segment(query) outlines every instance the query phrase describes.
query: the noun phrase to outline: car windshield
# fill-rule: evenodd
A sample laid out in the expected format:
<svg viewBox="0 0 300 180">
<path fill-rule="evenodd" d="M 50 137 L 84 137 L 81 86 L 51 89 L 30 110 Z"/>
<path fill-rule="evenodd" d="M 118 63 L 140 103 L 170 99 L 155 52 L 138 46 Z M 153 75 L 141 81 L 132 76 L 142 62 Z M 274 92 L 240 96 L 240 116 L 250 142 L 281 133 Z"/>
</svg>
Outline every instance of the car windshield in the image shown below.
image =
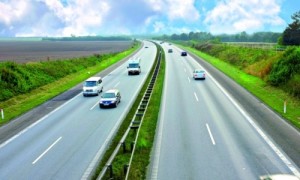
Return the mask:
<svg viewBox="0 0 300 180">
<path fill-rule="evenodd" d="M 129 64 L 129 68 L 138 68 L 140 66 L 137 64 Z"/>
<path fill-rule="evenodd" d="M 96 86 L 96 81 L 86 81 L 84 86 L 87 87 L 91 87 Z"/>
<path fill-rule="evenodd" d="M 115 94 L 113 93 L 104 93 L 102 96 L 102 98 L 114 98 L 115 96 Z"/>
<path fill-rule="evenodd" d="M 204 73 L 204 71 L 202 70 L 195 70 L 195 73 Z"/>
</svg>

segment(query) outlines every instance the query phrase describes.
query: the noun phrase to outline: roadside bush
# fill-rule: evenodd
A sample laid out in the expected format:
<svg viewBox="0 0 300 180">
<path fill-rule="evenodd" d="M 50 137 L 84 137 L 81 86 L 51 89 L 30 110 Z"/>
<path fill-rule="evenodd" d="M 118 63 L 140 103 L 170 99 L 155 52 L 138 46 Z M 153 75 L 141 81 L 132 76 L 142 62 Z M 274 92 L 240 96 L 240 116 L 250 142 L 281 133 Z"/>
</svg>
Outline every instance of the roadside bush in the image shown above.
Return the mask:
<svg viewBox="0 0 300 180">
<path fill-rule="evenodd" d="M 280 59 L 276 62 L 273 64 L 272 69 L 269 76 L 269 81 L 271 85 L 278 86 L 282 84 L 286 84 L 297 72 L 300 72 L 300 48 L 293 47 L 289 47 L 284 53 L 281 59 Z"/>
<path fill-rule="evenodd" d="M 300 73 L 295 75 L 294 75 L 292 79 L 288 81 L 287 86 L 286 84 L 287 91 L 295 97 L 300 98 Z"/>
</svg>

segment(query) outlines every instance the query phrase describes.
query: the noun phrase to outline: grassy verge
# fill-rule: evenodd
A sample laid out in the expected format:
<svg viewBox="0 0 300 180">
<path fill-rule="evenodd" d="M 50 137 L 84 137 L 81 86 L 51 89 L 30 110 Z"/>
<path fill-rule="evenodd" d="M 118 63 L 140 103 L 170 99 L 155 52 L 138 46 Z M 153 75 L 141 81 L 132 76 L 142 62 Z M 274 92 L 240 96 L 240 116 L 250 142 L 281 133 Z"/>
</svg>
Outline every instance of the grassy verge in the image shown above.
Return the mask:
<svg viewBox="0 0 300 180">
<path fill-rule="evenodd" d="M 181 47 L 187 50 L 204 59 L 230 77 L 253 94 L 278 113 L 292 123 L 296 127 L 300 128 L 300 100 L 279 89 L 271 86 L 259 78 L 248 74 L 229 64 L 221 60 L 201 52 L 193 48 L 189 47 Z M 287 110 L 285 114 L 283 111 L 283 107 L 285 100 L 287 103 Z"/>
<path fill-rule="evenodd" d="M 137 144 L 138 152 L 142 144 L 143 145 L 147 144 L 147 148 L 145 148 L 145 152 L 149 152 L 142 155 L 146 161 L 142 162 L 138 162 L 140 167 L 139 172 L 145 178 L 145 171 L 148 163 L 156 128 L 156 123 L 158 116 L 159 107 L 161 98 L 164 74 L 164 61 L 161 61 L 161 69 L 156 81 L 156 85 L 154 87 L 147 111 L 144 117 L 144 121 L 140 131 L 140 137 L 142 140 L 139 139 Z M 97 169 L 96 174 L 93 178 L 94 179 L 98 178 L 95 176 L 98 175 L 103 168 L 124 134 L 132 120 L 142 98 L 146 90 L 150 80 L 151 80 L 151 76 L 149 76 L 146 81 L 135 102 L 119 129 L 110 146 L 103 157 Z M 135 131 L 131 130 L 128 135 L 125 142 L 126 146 L 126 150 L 125 152 L 121 149 L 118 154 L 115 158 L 112 165 L 113 169 L 113 175 L 114 179 L 125 179 L 124 169 L 124 165 L 128 164 L 130 157 L 131 153 L 130 149 L 131 144 L 135 139 Z M 108 170 L 104 179 L 110 179 L 109 175 Z M 132 164 L 132 168 L 136 169 L 135 165 L 136 161 Z M 153 74 L 154 66 L 150 73 Z M 137 157 L 140 158 L 140 154 L 138 153 Z M 138 179 L 136 178 L 128 178 L 131 179 Z"/>
<path fill-rule="evenodd" d="M 8 122 L 14 118 L 45 102 L 50 99 L 62 93 L 78 84 L 86 79 L 91 76 L 105 69 L 111 65 L 121 60 L 135 51 L 140 47 L 140 44 L 136 46 L 123 52 L 119 53 L 114 56 L 104 60 L 94 66 L 85 69 L 75 73 L 66 76 L 54 82 L 38 88 L 28 93 L 16 96 L 8 100 L 0 102 L 0 108 L 4 110 L 5 118 L 3 119 L 0 118 L 0 126 Z"/>
</svg>

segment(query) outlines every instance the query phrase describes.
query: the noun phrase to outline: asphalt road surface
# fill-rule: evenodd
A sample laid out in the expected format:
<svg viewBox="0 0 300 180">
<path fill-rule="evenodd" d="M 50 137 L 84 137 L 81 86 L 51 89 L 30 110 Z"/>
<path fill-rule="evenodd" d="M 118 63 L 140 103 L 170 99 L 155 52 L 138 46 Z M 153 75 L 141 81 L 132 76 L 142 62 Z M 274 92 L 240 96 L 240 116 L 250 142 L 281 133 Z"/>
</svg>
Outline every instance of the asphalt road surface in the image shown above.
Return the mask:
<svg viewBox="0 0 300 180">
<path fill-rule="evenodd" d="M 228 91 L 208 72 L 205 80 L 194 80 L 192 77 L 192 71 L 196 68 L 204 68 L 191 56 L 180 56 L 181 50 L 175 46 L 164 43 L 163 45 L 166 56 L 166 73 L 163 97 L 159 122 L 150 167 L 147 175 L 148 179 L 171 179 L 175 180 L 186 179 L 192 180 L 195 179 L 258 179 L 260 175 L 283 173 L 299 175 L 299 169 L 287 155 L 260 126 L 252 116 L 240 104 Z M 299 133 L 296 130 L 294 135 L 300 139 Z M 173 48 L 173 53 L 168 53 L 169 48 Z M 265 112 L 269 109 L 263 109 Z M 264 117 L 255 117 L 259 119 Z M 298 158 L 300 155 L 298 150 Z"/>
<path fill-rule="evenodd" d="M 71 99 L 49 113 L 11 138 L 3 142 L 0 146 L 0 179 L 83 179 L 88 178 L 96 163 L 101 157 L 111 138 L 132 104 L 148 74 L 155 59 L 156 52 L 156 48 L 154 44 L 149 42 L 144 42 L 144 46 L 148 46 L 150 48 L 143 48 L 133 56 L 141 57 L 141 64 L 142 74 L 135 76 L 127 76 L 126 62 L 103 78 L 104 87 L 104 91 L 109 89 L 116 88 L 120 90 L 122 98 L 120 103 L 117 108 L 107 109 L 100 109 L 98 105 L 99 96 L 93 97 L 85 97 L 80 93 Z"/>
</svg>

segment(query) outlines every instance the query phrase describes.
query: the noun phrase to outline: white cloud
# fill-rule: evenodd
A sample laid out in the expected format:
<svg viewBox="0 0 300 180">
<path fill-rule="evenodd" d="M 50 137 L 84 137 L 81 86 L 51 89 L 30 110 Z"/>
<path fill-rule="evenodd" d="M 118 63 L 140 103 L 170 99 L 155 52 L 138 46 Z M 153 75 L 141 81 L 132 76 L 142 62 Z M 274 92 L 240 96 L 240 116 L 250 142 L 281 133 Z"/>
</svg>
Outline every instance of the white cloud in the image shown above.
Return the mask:
<svg viewBox="0 0 300 180">
<path fill-rule="evenodd" d="M 158 33 L 164 30 L 166 27 L 164 23 L 160 21 L 158 21 L 153 24 L 154 32 L 154 33 Z"/>
<path fill-rule="evenodd" d="M 276 26 L 283 25 L 284 21 L 279 17 L 280 10 L 280 6 L 273 0 L 263 0 L 265 1 L 253 0 L 244 1 L 236 0 L 227 0 L 225 1 L 219 2 L 215 8 L 208 12 L 204 22 L 208 25 L 209 31 L 216 34 L 221 33 L 234 33 L 244 31 L 251 32 L 259 30 L 264 28 L 264 26 Z"/>
<path fill-rule="evenodd" d="M 21 20 L 23 16 L 27 14 L 29 7 L 28 1 L 24 0 L 19 0 L 21 1 L 13 1 L 8 3 L 0 2 L 0 10 L 1 8 L 0 15 L 0 23 L 2 23 L 8 26 L 9 26 L 15 22 Z"/>
<path fill-rule="evenodd" d="M 59 0 L 45 0 L 46 4 L 49 8 L 65 25 L 60 31 L 62 36 L 70 36 L 71 34 L 78 35 L 88 35 L 93 33 L 93 28 L 98 28 L 102 25 L 103 18 L 110 9 L 109 5 L 105 1 L 89 0 L 84 1 L 76 0 L 69 4 L 65 7 Z"/>
<path fill-rule="evenodd" d="M 158 0 L 146 0 L 146 2 L 150 4 L 148 5 L 153 8 L 153 10 L 162 14 L 166 14 L 169 20 L 178 20 L 193 21 L 197 21 L 200 17 L 200 15 L 198 11 L 195 7 L 194 4 L 195 4 L 195 0 L 183 0 L 185 1 L 179 0 L 162 0 L 164 1 Z"/>
</svg>

